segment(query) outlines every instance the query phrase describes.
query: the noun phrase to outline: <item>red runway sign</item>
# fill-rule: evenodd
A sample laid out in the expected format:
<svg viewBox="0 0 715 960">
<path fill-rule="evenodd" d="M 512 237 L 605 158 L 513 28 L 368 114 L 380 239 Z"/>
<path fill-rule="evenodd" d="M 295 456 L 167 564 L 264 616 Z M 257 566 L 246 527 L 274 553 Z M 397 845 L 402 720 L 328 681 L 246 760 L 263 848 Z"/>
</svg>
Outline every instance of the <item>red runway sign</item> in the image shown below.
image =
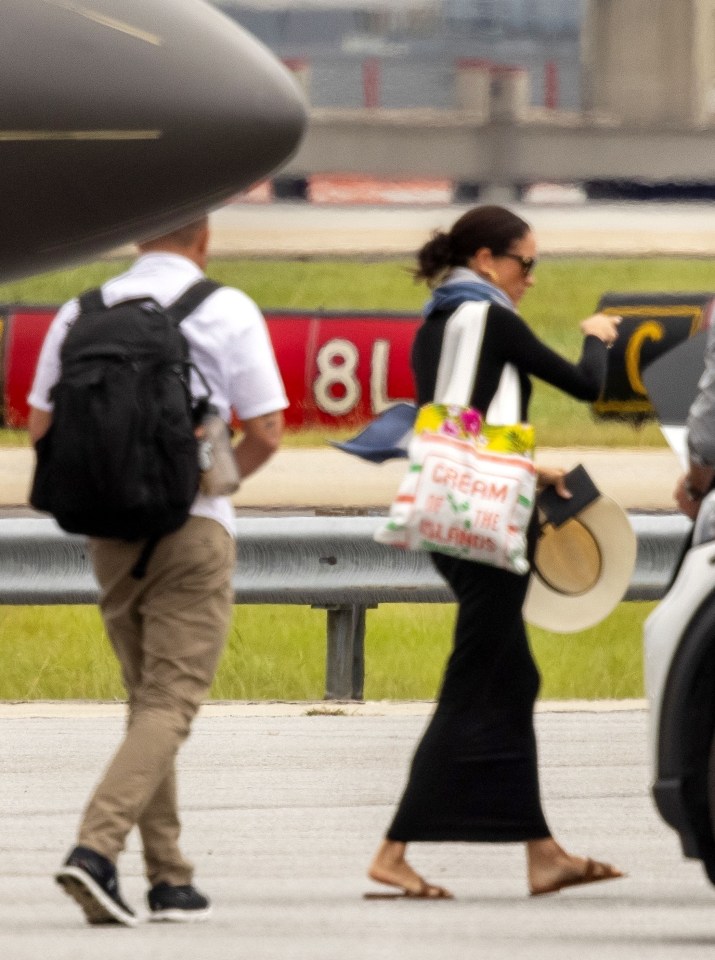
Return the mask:
<svg viewBox="0 0 715 960">
<path fill-rule="evenodd" d="M 285 420 L 293 428 L 317 426 L 360 427 L 396 402 L 415 399 L 409 356 L 420 318 L 413 315 L 375 313 L 311 313 L 268 310 L 265 315 L 290 404 Z M 641 376 L 643 369 L 669 349 L 711 325 L 715 303 L 712 292 L 671 294 L 649 293 L 628 294 L 608 293 L 601 298 L 598 308 L 624 317 L 615 346 L 610 352 L 606 381 L 600 398 L 592 405 L 596 415 L 639 422 L 655 415 Z M 27 418 L 27 398 L 43 337 L 56 309 L 51 307 L 8 307 L 0 311 L 0 319 L 4 321 L 4 359 L 0 369 L 5 425 L 23 428 Z"/>
<path fill-rule="evenodd" d="M 266 311 L 265 316 L 290 403 L 285 419 L 290 427 L 307 427 L 320 425 L 347 426 L 363 424 L 396 402 L 415 398 L 409 359 L 412 342 L 420 321 L 418 317 L 395 314 L 310 313 Z M 3 381 L 4 420 L 6 427 L 25 427 L 28 413 L 27 398 L 44 335 L 56 309 L 23 307 L 5 309 Z"/>
</svg>

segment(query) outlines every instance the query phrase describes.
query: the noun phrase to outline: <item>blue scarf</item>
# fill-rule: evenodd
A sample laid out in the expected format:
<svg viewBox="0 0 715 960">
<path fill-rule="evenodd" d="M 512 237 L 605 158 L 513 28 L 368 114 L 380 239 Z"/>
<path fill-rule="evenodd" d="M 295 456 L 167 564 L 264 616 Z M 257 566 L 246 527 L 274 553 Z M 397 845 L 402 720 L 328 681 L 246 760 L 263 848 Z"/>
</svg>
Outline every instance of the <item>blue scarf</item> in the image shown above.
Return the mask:
<svg viewBox="0 0 715 960">
<path fill-rule="evenodd" d="M 456 268 L 450 275 L 448 279 L 434 290 L 431 297 L 424 307 L 423 314 L 426 319 L 435 310 L 452 312 L 463 303 L 469 301 L 487 301 L 501 305 L 512 311 L 516 310 L 514 304 L 505 292 L 467 268 Z"/>
<path fill-rule="evenodd" d="M 411 429 L 417 414 L 417 407 L 411 403 L 402 403 L 392 407 L 382 413 L 354 438 L 344 443 L 332 442 L 334 446 L 368 461 L 381 463 L 389 459 L 408 456 L 407 447 L 411 434 Z M 448 279 L 434 290 L 432 296 L 424 308 L 424 315 L 426 319 L 435 310 L 447 310 L 451 313 L 465 301 L 486 301 L 499 304 L 513 311 L 515 307 L 506 293 L 467 268 L 457 267 L 450 274 Z"/>
</svg>

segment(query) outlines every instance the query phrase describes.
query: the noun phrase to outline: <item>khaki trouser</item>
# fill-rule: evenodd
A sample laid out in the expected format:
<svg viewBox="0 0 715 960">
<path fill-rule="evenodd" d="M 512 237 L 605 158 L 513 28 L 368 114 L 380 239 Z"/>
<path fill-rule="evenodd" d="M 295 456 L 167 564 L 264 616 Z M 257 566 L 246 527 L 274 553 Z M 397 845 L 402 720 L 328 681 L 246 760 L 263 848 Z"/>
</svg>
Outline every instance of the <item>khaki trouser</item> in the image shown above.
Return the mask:
<svg viewBox="0 0 715 960">
<path fill-rule="evenodd" d="M 182 528 L 160 540 L 150 560 L 145 578 L 136 581 L 129 574 L 143 546 L 114 540 L 91 540 L 90 551 L 101 590 L 100 607 L 110 640 L 120 662 L 128 697 L 128 723 L 122 742 L 90 800 L 81 822 L 78 843 L 99 852 L 115 863 L 134 824 L 140 829 L 148 879 L 152 885 L 162 881 L 175 885 L 191 883 L 194 867 L 182 856 L 178 843 L 180 828 L 176 792 L 175 757 L 212 682 L 225 641 L 232 610 L 233 594 L 231 578 L 235 563 L 235 543 L 219 522 L 192 516 Z"/>
</svg>

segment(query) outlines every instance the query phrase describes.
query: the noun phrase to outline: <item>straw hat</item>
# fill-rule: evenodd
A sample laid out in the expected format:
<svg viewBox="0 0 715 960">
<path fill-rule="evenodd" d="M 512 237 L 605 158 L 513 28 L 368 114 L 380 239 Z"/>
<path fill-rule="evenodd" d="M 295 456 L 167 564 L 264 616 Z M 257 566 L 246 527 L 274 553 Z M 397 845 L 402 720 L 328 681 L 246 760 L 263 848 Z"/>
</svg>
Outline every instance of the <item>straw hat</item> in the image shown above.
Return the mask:
<svg viewBox="0 0 715 960">
<path fill-rule="evenodd" d="M 600 495 L 575 515 L 558 526 L 548 523 L 543 526 L 538 543 L 524 610 L 524 617 L 528 623 L 558 633 L 576 632 L 593 626 L 605 618 L 623 598 L 629 585 L 636 559 L 637 540 L 626 513 L 614 500 Z"/>
</svg>

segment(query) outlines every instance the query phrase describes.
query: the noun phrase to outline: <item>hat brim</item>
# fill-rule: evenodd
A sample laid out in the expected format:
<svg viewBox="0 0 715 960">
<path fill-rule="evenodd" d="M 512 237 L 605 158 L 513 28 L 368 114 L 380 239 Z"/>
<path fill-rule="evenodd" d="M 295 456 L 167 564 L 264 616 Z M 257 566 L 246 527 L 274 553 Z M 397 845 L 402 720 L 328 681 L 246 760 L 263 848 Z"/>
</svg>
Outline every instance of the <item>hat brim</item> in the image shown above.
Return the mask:
<svg viewBox="0 0 715 960">
<path fill-rule="evenodd" d="M 539 556 L 533 567 L 524 608 L 524 618 L 529 624 L 557 633 L 577 632 L 592 627 L 608 616 L 623 598 L 629 586 L 636 560 L 637 538 L 626 513 L 615 501 L 602 495 L 577 515 L 576 521 L 586 529 L 597 549 L 600 560 L 599 569 L 594 581 L 587 589 L 571 593 L 554 586 L 548 570 L 539 569 Z M 574 553 L 562 559 L 576 569 L 579 563 L 578 546 L 574 544 Z"/>
<path fill-rule="evenodd" d="M 336 448 L 374 463 L 382 463 L 390 459 L 408 457 L 408 446 L 418 409 L 414 404 L 399 402 L 386 410 L 354 437 L 344 442 L 328 441 Z"/>
</svg>

